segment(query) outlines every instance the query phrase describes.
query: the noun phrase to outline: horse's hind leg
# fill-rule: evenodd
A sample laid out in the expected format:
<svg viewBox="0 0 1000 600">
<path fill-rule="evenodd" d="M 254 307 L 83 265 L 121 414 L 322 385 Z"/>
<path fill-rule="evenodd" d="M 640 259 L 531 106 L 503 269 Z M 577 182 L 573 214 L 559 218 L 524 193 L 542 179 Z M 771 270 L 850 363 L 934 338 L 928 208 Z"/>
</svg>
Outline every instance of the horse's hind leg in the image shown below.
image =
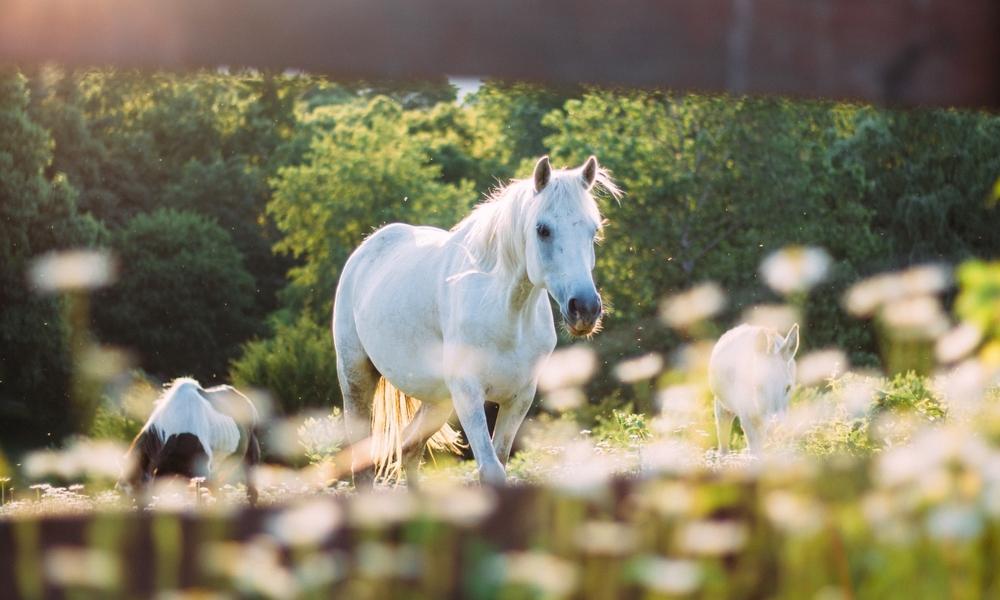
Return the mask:
<svg viewBox="0 0 1000 600">
<path fill-rule="evenodd" d="M 353 327 L 353 323 L 346 323 L 342 328 L 335 318 L 334 341 L 336 349 L 338 378 L 343 398 L 344 422 L 349 443 L 353 444 L 370 438 L 372 432 L 371 428 L 372 406 L 375 392 L 380 375 L 364 351 Z M 374 480 L 374 473 L 368 456 L 352 455 L 352 471 L 356 488 L 361 489 L 372 489 Z M 359 463 L 367 463 L 362 466 L 354 467 Z"/>
<path fill-rule="evenodd" d="M 722 404 L 720 400 L 716 397 L 714 405 L 714 409 L 719 449 L 719 454 L 727 454 L 729 451 L 730 439 L 735 418 L 735 414 L 726 409 Z"/>
<path fill-rule="evenodd" d="M 402 458 L 407 480 L 407 486 L 412 489 L 418 487 L 419 465 L 423 457 L 428 440 L 446 423 L 452 412 L 451 406 L 447 403 L 436 405 L 426 402 L 421 404 L 413 419 L 407 426 L 403 433 L 403 454 Z"/>
</svg>

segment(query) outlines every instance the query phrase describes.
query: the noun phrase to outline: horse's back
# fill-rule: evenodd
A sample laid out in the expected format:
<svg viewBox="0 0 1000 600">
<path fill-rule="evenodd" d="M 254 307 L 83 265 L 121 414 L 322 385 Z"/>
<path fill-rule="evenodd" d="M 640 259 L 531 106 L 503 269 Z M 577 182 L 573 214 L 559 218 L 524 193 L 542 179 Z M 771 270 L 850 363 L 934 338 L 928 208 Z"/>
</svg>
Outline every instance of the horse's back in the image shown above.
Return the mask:
<svg viewBox="0 0 1000 600">
<path fill-rule="evenodd" d="M 454 249 L 449 246 L 450 234 L 441 229 L 392 223 L 376 231 L 359 246 L 347 261 L 339 281 L 334 302 L 334 340 L 340 360 L 342 354 L 354 356 L 360 351 L 373 363 L 378 371 L 406 393 L 424 400 L 440 395 L 440 367 L 436 365 L 441 336 L 439 297 Z"/>
<path fill-rule="evenodd" d="M 413 274 L 417 271 L 426 272 L 447 239 L 447 233 L 439 229 L 427 227 L 419 227 L 398 223 L 394 223 L 381 228 L 368 237 L 348 258 L 338 282 L 335 303 L 358 305 L 364 305 L 372 293 L 383 293 L 392 288 L 406 286 L 412 283 L 401 281 L 409 274 Z"/>
<path fill-rule="evenodd" d="M 177 382 L 171 387 L 151 417 L 147 427 L 155 427 L 165 442 L 170 438 L 182 434 L 190 434 L 199 438 L 205 444 L 210 461 L 214 453 L 225 455 L 233 453 L 239 444 L 240 437 L 239 428 L 234 418 L 217 410 L 206 396 L 206 391 L 194 380 L 184 379 Z"/>
</svg>

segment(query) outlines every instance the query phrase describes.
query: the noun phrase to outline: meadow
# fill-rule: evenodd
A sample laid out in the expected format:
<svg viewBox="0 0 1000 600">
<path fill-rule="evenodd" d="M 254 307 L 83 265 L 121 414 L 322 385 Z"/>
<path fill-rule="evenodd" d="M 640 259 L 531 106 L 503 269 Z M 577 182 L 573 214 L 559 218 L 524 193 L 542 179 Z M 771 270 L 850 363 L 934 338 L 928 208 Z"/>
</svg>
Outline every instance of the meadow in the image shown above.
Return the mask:
<svg viewBox="0 0 1000 600">
<path fill-rule="evenodd" d="M 979 598 L 1000 596 L 1000 304 L 1000 244 L 995 224 L 1000 188 L 1000 119 L 993 115 L 944 110 L 900 113 L 865 105 L 597 89 L 554 90 L 489 82 L 461 101 L 446 81 L 417 86 L 365 82 L 346 85 L 304 75 L 249 72 L 176 75 L 50 68 L 0 75 L 0 165 L 11 165 L 0 184 L 0 234 L 12 241 L 0 262 L 0 579 L 14 597 L 92 597 L 609 598 Z M 605 238 L 597 248 L 595 278 L 609 307 L 604 331 L 587 340 L 560 334 L 559 346 L 542 371 L 536 405 L 518 436 L 505 487 L 480 485 L 470 457 L 436 454 L 425 459 L 420 489 L 383 481 L 373 494 L 358 494 L 347 476 L 331 477 L 330 465 L 346 446 L 329 326 L 332 292 L 346 257 L 375 227 L 397 220 L 451 227 L 498 178 L 522 177 L 542 153 L 565 165 L 596 154 L 626 192 L 620 203 L 604 197 Z M 115 489 L 125 449 L 148 415 L 164 383 L 183 374 L 211 383 L 232 382 L 251 396 L 261 413 L 264 464 L 256 470 L 261 505 L 248 508 L 242 483 L 194 480 L 156 485 L 149 505 L 137 506 Z M 718 453 L 707 362 L 714 342 L 730 325 L 745 321 L 785 330 L 797 322 L 803 337 L 791 406 L 770 430 L 764 452 L 752 456 L 738 430 L 728 455 Z"/>
</svg>

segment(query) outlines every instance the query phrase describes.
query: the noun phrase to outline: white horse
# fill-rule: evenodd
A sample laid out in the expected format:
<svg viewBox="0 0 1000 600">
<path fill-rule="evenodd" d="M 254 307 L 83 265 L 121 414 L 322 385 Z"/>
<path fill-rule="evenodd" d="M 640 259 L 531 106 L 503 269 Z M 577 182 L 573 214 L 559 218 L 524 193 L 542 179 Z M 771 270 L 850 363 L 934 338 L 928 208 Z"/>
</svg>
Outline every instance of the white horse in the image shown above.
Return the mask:
<svg viewBox="0 0 1000 600">
<path fill-rule="evenodd" d="M 194 379 L 180 378 L 173 381 L 158 401 L 146 423 L 134 440 L 126 455 L 126 463 L 120 486 L 130 494 L 138 493 L 155 477 L 170 476 L 215 478 L 241 466 L 246 479 L 248 498 L 253 506 L 258 496 L 249 470 L 260 461 L 260 448 L 256 433 L 258 414 L 251 401 L 233 387 L 225 385 L 204 389 Z"/>
<path fill-rule="evenodd" d="M 373 233 L 348 259 L 337 287 L 333 312 L 333 330 L 339 379 L 350 436 L 356 440 L 371 437 L 371 457 L 355 451 L 351 467 L 358 487 L 368 487 L 378 473 L 398 475 L 403 467 L 413 482 L 425 445 L 454 448 L 458 437 L 446 424 L 454 409 L 471 445 L 481 480 L 497 484 L 505 482 L 505 465 L 515 436 L 534 398 L 539 364 L 553 352 L 557 338 L 547 292 L 555 299 L 571 334 L 585 337 L 597 331 L 603 307 L 591 274 L 595 263 L 594 244 L 603 222 L 591 190 L 596 184 L 617 197 L 620 192 L 593 156 L 577 169 L 552 170 L 547 156 L 538 160 L 531 179 L 515 181 L 497 191 L 450 231 L 392 223 Z M 500 408 L 491 440 L 483 402 L 494 401 Z M 373 463 L 380 468 L 376 474 L 362 467 Z"/>
<path fill-rule="evenodd" d="M 714 408 L 720 453 L 727 453 L 734 419 L 738 416 L 751 452 L 757 455 L 763 449 L 763 439 L 769 419 L 784 412 L 788 405 L 791 391 L 796 375 L 795 355 L 799 345 L 798 324 L 793 325 L 785 337 L 773 329 L 743 324 L 728 331 L 720 338 L 713 349 L 709 364 L 709 382 L 715 397 Z"/>
</svg>

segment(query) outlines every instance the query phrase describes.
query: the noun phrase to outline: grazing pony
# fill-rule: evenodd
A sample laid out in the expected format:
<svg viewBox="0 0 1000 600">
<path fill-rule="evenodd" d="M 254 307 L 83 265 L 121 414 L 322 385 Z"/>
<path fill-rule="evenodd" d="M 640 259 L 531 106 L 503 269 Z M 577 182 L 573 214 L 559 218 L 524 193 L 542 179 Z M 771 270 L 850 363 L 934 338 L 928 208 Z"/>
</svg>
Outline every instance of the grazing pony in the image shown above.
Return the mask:
<svg viewBox="0 0 1000 600">
<path fill-rule="evenodd" d="M 758 455 L 762 449 L 763 437 L 770 418 L 783 413 L 788 406 L 791 389 L 796 377 L 795 355 L 799 345 L 799 329 L 797 324 L 793 325 L 787 335 L 783 336 L 773 329 L 743 324 L 728 331 L 720 338 L 713 349 L 709 364 L 709 384 L 715 396 L 714 408 L 720 453 L 727 453 L 734 418 L 738 416 L 751 452 Z"/>
<path fill-rule="evenodd" d="M 587 337 L 598 329 L 603 306 L 591 275 L 595 262 L 594 246 L 603 222 L 591 192 L 596 184 L 617 197 L 620 193 L 593 156 L 580 168 L 553 170 L 546 156 L 538 160 L 531 179 L 514 181 L 491 196 L 450 231 L 395 223 L 381 228 L 364 241 L 347 260 L 338 284 L 333 311 L 333 336 L 348 433 L 353 440 L 371 440 L 353 447 L 352 465 L 356 486 L 368 488 L 376 476 L 399 476 L 404 468 L 412 483 L 425 447 L 455 449 L 459 437 L 446 423 L 454 408 L 474 454 L 481 480 L 497 484 L 505 482 L 505 467 L 514 437 L 534 398 L 539 365 L 552 353 L 557 339 L 548 294 L 557 302 L 570 334 Z M 491 440 L 484 408 L 486 400 L 500 405 Z"/>
<path fill-rule="evenodd" d="M 260 448 L 256 433 L 258 418 L 257 411 L 249 399 L 231 386 L 220 386 L 204 389 L 192 378 L 180 378 L 173 381 L 158 401 L 154 410 L 128 450 L 120 486 L 131 494 L 140 493 L 153 478 L 168 476 L 217 478 L 240 466 L 246 480 L 248 498 L 252 506 L 256 504 L 258 494 L 252 480 L 251 467 L 260 462 Z"/>
</svg>

